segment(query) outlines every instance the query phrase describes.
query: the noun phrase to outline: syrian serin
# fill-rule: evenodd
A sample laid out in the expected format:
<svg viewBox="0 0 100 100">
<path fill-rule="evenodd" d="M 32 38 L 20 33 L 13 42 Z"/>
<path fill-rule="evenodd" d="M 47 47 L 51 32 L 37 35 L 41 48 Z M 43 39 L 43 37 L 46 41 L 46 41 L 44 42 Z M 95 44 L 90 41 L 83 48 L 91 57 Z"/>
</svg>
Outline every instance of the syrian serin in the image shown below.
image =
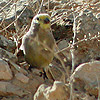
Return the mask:
<svg viewBox="0 0 100 100">
<path fill-rule="evenodd" d="M 51 62 L 53 60 L 55 47 L 55 41 L 51 31 L 51 29 L 50 16 L 48 14 L 42 13 L 43 14 L 38 14 L 34 17 L 32 21 L 31 26 L 28 32 L 23 36 L 22 41 L 21 48 L 19 49 L 23 50 L 25 57 L 26 62 L 29 64 L 30 64 L 30 65 L 29 69 L 34 68 L 36 68 L 42 71 L 47 67 L 48 67 L 48 66 Z"/>
</svg>

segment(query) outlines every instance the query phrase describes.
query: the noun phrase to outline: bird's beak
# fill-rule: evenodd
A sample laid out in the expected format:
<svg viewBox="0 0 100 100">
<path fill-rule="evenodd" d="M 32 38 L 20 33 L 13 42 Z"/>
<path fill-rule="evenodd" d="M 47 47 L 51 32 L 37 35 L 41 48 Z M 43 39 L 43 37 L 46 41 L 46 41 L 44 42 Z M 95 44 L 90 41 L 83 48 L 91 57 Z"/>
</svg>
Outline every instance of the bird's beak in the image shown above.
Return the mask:
<svg viewBox="0 0 100 100">
<path fill-rule="evenodd" d="M 50 23 L 50 21 L 47 17 L 45 20 L 44 18 L 44 23 L 46 24 Z"/>
</svg>

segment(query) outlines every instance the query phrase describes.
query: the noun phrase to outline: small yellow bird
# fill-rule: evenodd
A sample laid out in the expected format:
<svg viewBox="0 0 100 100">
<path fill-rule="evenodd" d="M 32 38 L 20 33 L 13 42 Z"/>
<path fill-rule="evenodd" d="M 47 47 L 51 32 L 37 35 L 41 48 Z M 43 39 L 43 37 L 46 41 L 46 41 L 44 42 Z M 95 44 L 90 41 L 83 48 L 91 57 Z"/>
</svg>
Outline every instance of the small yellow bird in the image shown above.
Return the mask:
<svg viewBox="0 0 100 100">
<path fill-rule="evenodd" d="M 38 14 L 33 18 L 30 29 L 29 30 L 23 37 L 22 39 L 22 43 L 20 49 L 23 50 L 25 57 L 26 62 L 30 64 L 30 65 L 29 69 L 34 68 L 36 68 L 40 70 L 44 70 L 44 68 L 48 67 L 48 66 L 51 62 L 53 60 L 55 47 L 55 41 L 51 31 L 51 29 L 50 16 L 48 14 L 44 13 L 40 14 Z"/>
</svg>

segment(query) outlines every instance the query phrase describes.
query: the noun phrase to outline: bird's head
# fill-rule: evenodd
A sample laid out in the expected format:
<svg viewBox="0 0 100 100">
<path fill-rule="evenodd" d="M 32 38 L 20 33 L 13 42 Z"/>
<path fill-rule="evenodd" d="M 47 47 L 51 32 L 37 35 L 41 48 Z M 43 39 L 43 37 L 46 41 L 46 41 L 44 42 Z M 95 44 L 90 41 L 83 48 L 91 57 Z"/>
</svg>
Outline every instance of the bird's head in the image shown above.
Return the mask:
<svg viewBox="0 0 100 100">
<path fill-rule="evenodd" d="M 33 19 L 34 22 L 32 23 L 38 23 L 42 29 L 45 29 L 50 28 L 51 24 L 50 23 L 50 16 L 47 14 L 43 13 L 41 14 L 37 14 Z"/>
</svg>

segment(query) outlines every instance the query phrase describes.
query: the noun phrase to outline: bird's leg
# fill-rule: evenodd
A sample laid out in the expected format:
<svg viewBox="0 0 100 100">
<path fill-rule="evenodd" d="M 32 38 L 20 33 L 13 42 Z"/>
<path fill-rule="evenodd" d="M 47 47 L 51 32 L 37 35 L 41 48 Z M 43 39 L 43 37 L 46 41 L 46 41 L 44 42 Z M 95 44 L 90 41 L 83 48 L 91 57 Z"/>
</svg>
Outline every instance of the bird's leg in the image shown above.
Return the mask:
<svg viewBox="0 0 100 100">
<path fill-rule="evenodd" d="M 34 67 L 30 66 L 29 66 L 28 70 L 31 72 L 32 72 L 32 68 Z"/>
<path fill-rule="evenodd" d="M 48 79 L 48 78 L 44 69 L 40 72 L 40 75 L 38 76 L 42 77 L 42 75 L 44 80 L 47 79 Z M 31 70 L 35 68 L 35 65 L 34 67 L 30 65 L 28 69 L 31 73 L 33 71 Z"/>
<path fill-rule="evenodd" d="M 46 79 L 48 79 L 48 78 L 44 69 L 40 72 L 40 77 L 44 76 L 43 77 L 44 81 Z"/>
<path fill-rule="evenodd" d="M 31 70 L 37 67 L 33 66 L 30 65 L 28 69 L 31 73 L 33 71 Z"/>
<path fill-rule="evenodd" d="M 38 72 L 41 74 L 38 76 L 42 77 L 43 76 L 43 72 Z"/>
<path fill-rule="evenodd" d="M 48 78 L 44 69 L 43 70 L 43 77 L 44 81 L 46 79 L 48 79 Z"/>
</svg>

